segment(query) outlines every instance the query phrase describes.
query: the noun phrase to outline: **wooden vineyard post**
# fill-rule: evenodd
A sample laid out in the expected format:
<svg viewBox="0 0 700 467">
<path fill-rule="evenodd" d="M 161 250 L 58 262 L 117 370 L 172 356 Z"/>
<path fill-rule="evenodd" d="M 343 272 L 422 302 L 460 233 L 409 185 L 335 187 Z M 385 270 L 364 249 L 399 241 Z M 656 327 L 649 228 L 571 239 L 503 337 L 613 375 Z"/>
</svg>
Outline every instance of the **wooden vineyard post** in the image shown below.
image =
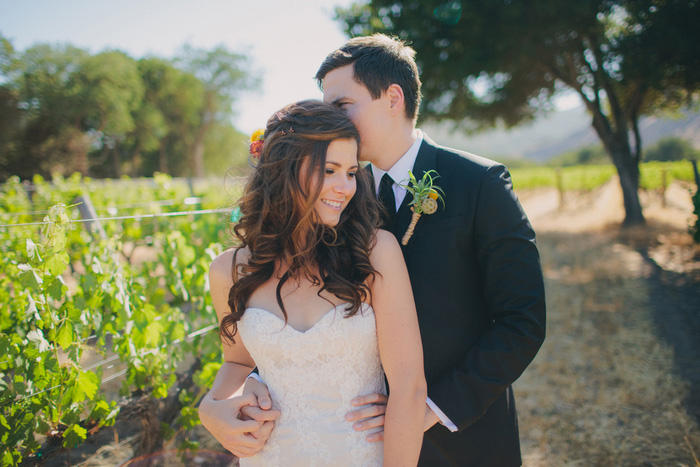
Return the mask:
<svg viewBox="0 0 700 467">
<path fill-rule="evenodd" d="M 666 199 L 667 177 L 667 169 L 665 166 L 662 170 L 662 178 L 661 195 L 662 207 L 666 207 Z"/>
<path fill-rule="evenodd" d="M 82 219 L 88 220 L 86 223 L 86 227 L 91 234 L 97 233 L 102 240 L 106 240 L 107 236 L 96 214 L 94 207 L 88 194 L 84 194 L 77 197 L 75 201 L 78 205 L 78 208 Z"/>
<path fill-rule="evenodd" d="M 564 209 L 564 191 L 562 177 L 562 172 L 560 167 L 556 167 L 556 184 L 558 192 L 559 198 L 559 205 L 558 207 L 560 211 Z"/>
</svg>

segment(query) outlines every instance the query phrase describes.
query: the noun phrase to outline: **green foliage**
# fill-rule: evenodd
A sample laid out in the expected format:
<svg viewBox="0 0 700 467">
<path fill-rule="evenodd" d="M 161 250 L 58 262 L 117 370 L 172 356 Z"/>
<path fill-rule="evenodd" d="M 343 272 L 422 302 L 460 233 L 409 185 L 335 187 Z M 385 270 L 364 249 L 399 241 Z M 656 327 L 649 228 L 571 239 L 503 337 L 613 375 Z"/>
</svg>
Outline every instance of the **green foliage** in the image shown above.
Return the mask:
<svg viewBox="0 0 700 467">
<path fill-rule="evenodd" d="M 36 221 L 31 211 L 50 210 L 41 229 L 32 226 L 0 228 L 0 247 L 5 261 L 0 276 L 0 448 L 3 453 L 1 465 L 17 465 L 40 448 L 35 435 L 49 435 L 68 449 L 84 441 L 90 428 L 113 424 L 118 414 L 118 405 L 101 390 L 104 382 L 117 376 L 102 363 L 85 366 L 85 356 L 92 355 L 100 360 L 117 359 L 124 371 L 122 394 L 127 397 L 134 391 L 150 393 L 155 398 L 165 398 L 177 390 L 174 383 L 185 359 L 192 358 L 203 369 L 195 373 L 194 382 L 209 385 L 220 360 L 220 345 L 214 331 L 217 319 L 208 293 L 207 272 L 211 260 L 222 250 L 226 229 L 225 215 L 167 217 L 145 220 L 104 221 L 105 241 L 92 236 L 82 224 L 76 224 L 78 208 L 70 203 L 78 195 L 90 195 L 99 213 L 156 213 L 164 196 L 171 199 L 168 207 L 178 210 L 192 209 L 182 200 L 192 194 L 187 185 L 160 174 L 153 180 L 97 182 L 76 175 L 66 179 L 57 176 L 52 186 L 36 176 L 31 202 L 20 180 L 14 176 L 0 189 L 0 224 Z M 198 421 L 195 408 L 205 386 L 196 386 L 196 393 L 180 394 L 181 412 L 177 427 L 164 427 L 164 433 L 180 434 L 180 441 Z M 201 202 L 209 207 L 220 207 L 226 203 L 221 196 Z M 204 186 L 202 193 L 222 192 L 218 190 Z M 141 250 L 146 258 L 136 260 Z"/>
<path fill-rule="evenodd" d="M 216 122 L 224 122 L 231 115 L 233 102 L 239 91 L 257 86 L 258 80 L 251 77 L 245 70 L 249 68 L 248 58 L 244 55 L 233 53 L 220 45 L 212 50 L 197 49 L 190 46 L 185 46 L 176 62 L 186 70 L 193 74 L 203 83 L 204 89 L 202 105 L 200 109 L 200 122 L 194 136 L 192 152 L 192 175 L 199 177 L 204 176 L 205 166 L 204 157 L 205 151 L 206 137 Z"/>
<path fill-rule="evenodd" d="M 644 152 L 644 159 L 647 161 L 669 161 L 690 160 L 697 159 L 700 154 L 700 151 L 694 148 L 689 141 L 675 137 L 668 137 L 658 141 L 655 145 L 651 147 Z"/>
<path fill-rule="evenodd" d="M 185 47 L 185 58 L 174 61 L 152 58 L 137 61 L 120 51 L 107 51 L 92 55 L 84 50 L 69 46 L 35 45 L 22 52 L 15 50 L 7 39 L 0 38 L 0 181 L 16 175 L 29 180 L 35 173 L 47 177 L 54 173 L 67 174 L 75 172 L 101 177 L 120 177 L 124 172 L 133 176 L 150 175 L 157 171 L 178 175 L 204 175 L 205 165 L 222 174 L 229 166 L 221 168 L 223 162 L 240 153 L 237 134 L 229 124 L 237 94 L 258 84 L 251 75 L 247 57 L 218 47 L 210 51 Z M 209 157 L 215 161 L 206 165 Z M 179 69 L 176 64 L 187 64 Z"/>
</svg>

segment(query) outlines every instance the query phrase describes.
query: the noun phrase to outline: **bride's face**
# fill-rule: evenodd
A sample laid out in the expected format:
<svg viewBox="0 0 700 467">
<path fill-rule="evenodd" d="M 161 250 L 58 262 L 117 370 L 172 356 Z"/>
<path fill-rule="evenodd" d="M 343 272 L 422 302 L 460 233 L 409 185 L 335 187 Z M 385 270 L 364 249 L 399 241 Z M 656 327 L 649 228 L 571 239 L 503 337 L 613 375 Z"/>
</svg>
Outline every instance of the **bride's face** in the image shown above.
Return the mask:
<svg viewBox="0 0 700 467">
<path fill-rule="evenodd" d="M 326 161 L 322 178 L 322 185 L 319 197 L 314 206 L 315 212 L 322 223 L 327 225 L 334 226 L 338 224 L 342 213 L 356 192 L 356 174 L 359 169 L 357 154 L 357 142 L 353 139 L 339 139 L 331 142 L 327 150 Z M 307 186 L 306 174 L 309 162 L 307 158 L 302 164 L 300 172 L 300 181 L 303 186 Z M 310 192 L 315 192 L 315 187 L 311 187 Z"/>
</svg>

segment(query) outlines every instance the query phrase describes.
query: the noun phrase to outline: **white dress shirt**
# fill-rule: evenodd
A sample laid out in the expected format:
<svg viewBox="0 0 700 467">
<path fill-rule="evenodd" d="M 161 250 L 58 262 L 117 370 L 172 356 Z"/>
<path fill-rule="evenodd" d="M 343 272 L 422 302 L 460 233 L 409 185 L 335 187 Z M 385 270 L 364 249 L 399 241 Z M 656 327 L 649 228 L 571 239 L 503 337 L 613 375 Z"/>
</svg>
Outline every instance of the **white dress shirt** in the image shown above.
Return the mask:
<svg viewBox="0 0 700 467">
<path fill-rule="evenodd" d="M 420 130 L 416 130 L 419 136 L 405 154 L 387 171 L 380 169 L 373 164 L 371 166 L 375 184 L 375 193 L 379 194 L 379 185 L 384 174 L 387 172 L 394 182 L 392 187 L 394 192 L 397 212 L 406 195 L 407 191 L 404 185 L 408 183 L 409 177 L 409 173 L 414 167 L 418 152 L 423 140 L 423 135 Z"/>
</svg>

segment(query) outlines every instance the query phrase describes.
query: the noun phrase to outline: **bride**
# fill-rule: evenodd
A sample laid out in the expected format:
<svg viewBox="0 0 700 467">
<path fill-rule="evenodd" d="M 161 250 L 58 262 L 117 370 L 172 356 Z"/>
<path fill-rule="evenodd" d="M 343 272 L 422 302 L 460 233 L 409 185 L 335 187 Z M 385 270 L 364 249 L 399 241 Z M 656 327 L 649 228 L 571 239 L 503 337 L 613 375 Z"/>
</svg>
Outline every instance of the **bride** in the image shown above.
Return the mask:
<svg viewBox="0 0 700 467">
<path fill-rule="evenodd" d="M 257 165 L 239 202 L 242 216 L 233 233 L 239 247 L 223 252 L 210 267 L 210 290 L 219 320 L 225 361 L 207 397 L 217 400 L 232 398 L 255 366 L 270 390 L 274 408 L 280 413 L 265 447 L 255 456 L 241 459 L 241 466 L 417 465 L 422 440 L 426 392 L 420 336 L 410 283 L 399 245 L 392 234 L 378 229 L 378 204 L 374 198 L 368 172 L 358 167 L 358 131 L 342 112 L 322 102 L 307 100 L 287 106 L 271 117 L 260 141 L 250 146 Z M 384 374 L 391 390 L 386 410 L 384 443 L 370 443 L 343 418 L 357 394 L 386 393 Z"/>
</svg>

